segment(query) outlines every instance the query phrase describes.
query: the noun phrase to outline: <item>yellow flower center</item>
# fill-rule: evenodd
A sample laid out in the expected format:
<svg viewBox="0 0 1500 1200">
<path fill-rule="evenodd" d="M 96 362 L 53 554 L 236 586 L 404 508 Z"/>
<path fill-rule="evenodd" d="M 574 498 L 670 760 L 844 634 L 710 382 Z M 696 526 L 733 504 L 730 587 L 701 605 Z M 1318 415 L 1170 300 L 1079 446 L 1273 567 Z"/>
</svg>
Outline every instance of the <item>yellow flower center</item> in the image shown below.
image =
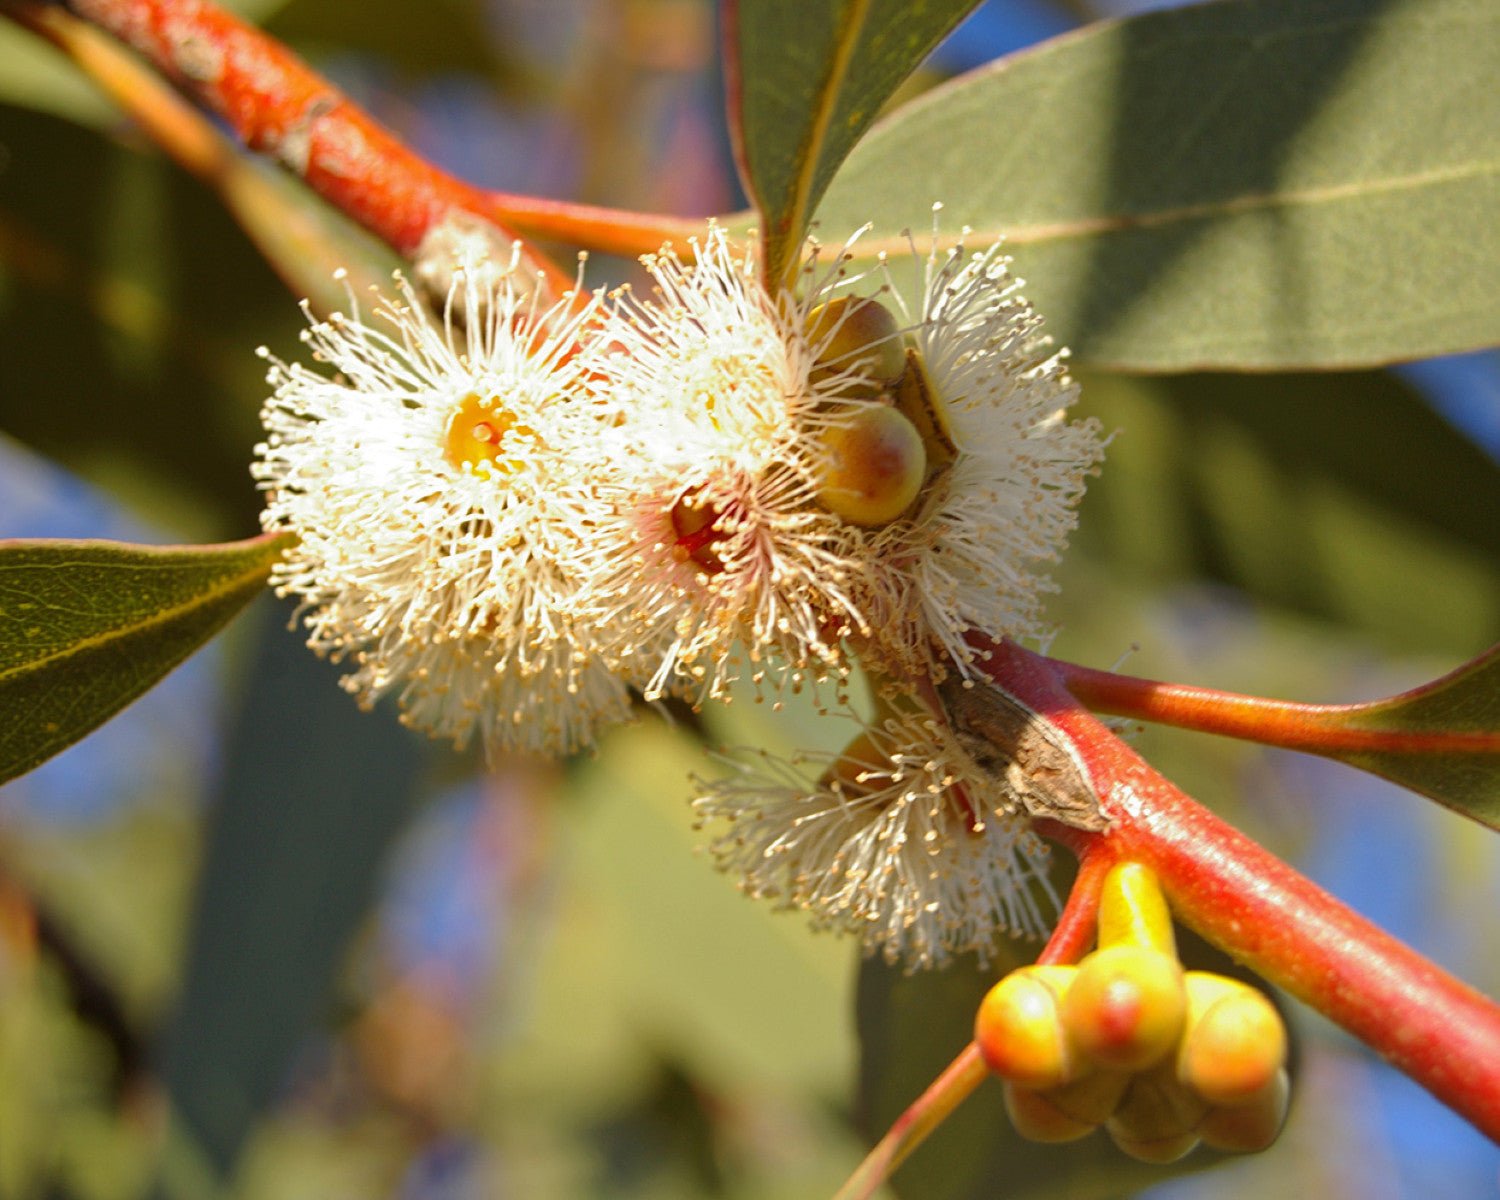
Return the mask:
<svg viewBox="0 0 1500 1200">
<path fill-rule="evenodd" d="M 513 475 L 522 468 L 527 451 L 538 442 L 535 431 L 523 423 L 495 397 L 484 397 L 471 392 L 462 401 L 449 423 L 444 444 L 445 456 L 454 467 L 484 475 Z"/>
</svg>

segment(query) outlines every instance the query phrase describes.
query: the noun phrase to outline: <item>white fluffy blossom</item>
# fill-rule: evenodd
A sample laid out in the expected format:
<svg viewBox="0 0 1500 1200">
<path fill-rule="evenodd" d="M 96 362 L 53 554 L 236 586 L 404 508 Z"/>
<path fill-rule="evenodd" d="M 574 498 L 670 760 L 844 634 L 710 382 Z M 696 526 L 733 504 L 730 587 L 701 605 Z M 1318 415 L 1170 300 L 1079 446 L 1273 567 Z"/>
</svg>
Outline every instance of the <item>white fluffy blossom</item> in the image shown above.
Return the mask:
<svg viewBox="0 0 1500 1200">
<path fill-rule="evenodd" d="M 709 848 L 720 868 L 739 877 L 744 891 L 782 907 L 808 910 L 816 927 L 848 933 L 859 939 L 865 952 L 915 968 L 942 964 L 954 954 L 975 950 L 983 961 L 1004 934 L 1039 934 L 1055 901 L 1045 879 L 1046 849 L 1001 781 L 988 776 L 967 757 L 945 724 L 929 714 L 908 709 L 871 723 L 842 754 L 805 754 L 790 763 L 765 754 L 740 762 L 736 774 L 705 786 L 694 806 L 701 820 L 718 830 Z"/>
<path fill-rule="evenodd" d="M 884 708 L 844 755 L 763 761 L 705 789 L 695 808 L 718 832 L 711 851 L 751 894 L 810 911 L 817 925 L 853 932 L 868 950 L 917 967 L 993 946 L 1001 932 L 1038 932 L 1041 846 L 1004 778 L 975 765 L 941 716 L 918 703 L 923 681 L 972 670 L 966 633 L 1025 638 L 1042 632 L 1040 599 L 1104 446 L 1096 423 L 1067 419 L 1077 391 L 997 249 L 914 249 L 922 277 L 921 293 L 904 294 L 891 271 L 851 274 L 851 253 L 810 251 L 793 289 L 767 289 L 753 253 L 711 226 L 687 261 L 666 252 L 646 258 L 650 289 L 541 303 L 514 250 L 506 263 L 463 249 L 440 318 L 429 313 L 408 285 L 312 326 L 305 337 L 327 372 L 273 360 L 256 476 L 268 495 L 263 524 L 299 539 L 272 578 L 280 592 L 298 597 L 314 648 L 353 665 L 345 685 L 367 703 L 394 692 L 409 723 L 462 743 L 478 731 L 490 751 L 566 752 L 590 744 L 600 725 L 629 715 L 629 687 L 711 701 L 745 676 L 769 690 L 843 680 L 857 659 L 881 676 Z"/>
<path fill-rule="evenodd" d="M 994 637 L 1031 638 L 1043 632 L 1041 599 L 1053 587 L 1044 566 L 1057 560 L 1076 522 L 1076 506 L 1104 451 L 1098 422 L 1066 419 L 1079 390 L 1064 368 L 1065 352 L 1053 349 L 997 245 L 969 254 L 963 244 L 942 251 L 936 233 L 922 262 L 923 288 L 919 301 L 910 301 L 894 283 L 889 293 L 908 325 L 907 340 L 917 352 L 951 458 L 933 477 L 923 498 L 907 517 L 878 532 L 872 552 L 882 584 L 867 607 L 895 668 L 919 673 L 950 660 L 966 674 L 970 654 L 963 635 L 972 628 Z M 934 642 L 944 652 L 935 662 L 928 652 Z"/>
<path fill-rule="evenodd" d="M 507 263 L 478 259 L 458 264 L 443 316 L 431 315 L 399 275 L 394 294 L 376 293 L 370 314 L 362 314 L 351 291 L 349 312 L 314 323 L 304 336 L 322 370 L 269 359 L 273 393 L 262 413 L 268 434 L 253 470 L 266 494 L 265 529 L 293 531 L 299 540 L 272 575 L 278 592 L 299 597 L 312 647 L 354 667 L 343 683 L 367 705 L 394 691 L 409 723 L 462 745 L 478 730 L 488 751 L 564 752 L 589 742 L 597 725 L 628 715 L 628 689 L 595 653 L 593 631 L 576 618 L 584 583 L 578 544 L 597 520 L 600 435 L 613 418 L 591 390 L 590 346 L 600 310 L 597 298 L 565 297 L 550 309 L 539 303 L 537 283 L 523 272 L 517 247 Z"/>
<path fill-rule="evenodd" d="M 820 274 L 815 260 L 808 267 L 804 294 L 771 294 L 760 284 L 754 253 L 736 250 L 722 229 L 712 226 L 688 263 L 666 252 L 644 259 L 655 285 L 649 298 L 623 293 L 608 333 L 615 351 L 606 370 L 610 390 L 623 415 L 615 431 L 612 515 L 590 540 L 604 605 L 597 622 L 616 633 L 618 653 L 650 696 L 674 690 L 695 698 L 721 698 L 728 684 L 746 673 L 775 687 L 845 672 L 841 639 L 869 628 L 852 596 L 860 543 L 850 527 L 820 504 L 820 432 L 873 401 L 859 393 L 860 368 L 818 364 L 831 334 L 808 338 L 808 314 L 838 282 L 838 265 Z"/>
</svg>

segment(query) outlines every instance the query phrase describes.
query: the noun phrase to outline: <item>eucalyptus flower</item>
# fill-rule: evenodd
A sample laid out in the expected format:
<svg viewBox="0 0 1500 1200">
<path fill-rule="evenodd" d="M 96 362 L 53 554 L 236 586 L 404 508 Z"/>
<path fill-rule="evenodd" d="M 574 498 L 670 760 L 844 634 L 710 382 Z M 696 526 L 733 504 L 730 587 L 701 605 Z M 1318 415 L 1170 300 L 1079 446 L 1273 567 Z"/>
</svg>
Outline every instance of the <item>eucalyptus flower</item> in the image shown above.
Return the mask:
<svg viewBox="0 0 1500 1200">
<path fill-rule="evenodd" d="M 591 354 L 601 306 L 598 296 L 567 295 L 547 306 L 537 283 L 524 272 L 517 246 L 506 262 L 478 257 L 456 264 L 442 315 L 431 313 L 400 275 L 393 292 L 377 293 L 367 316 L 351 291 L 348 311 L 312 323 L 303 336 L 321 370 L 268 357 L 273 392 L 262 413 L 267 435 L 252 471 L 266 494 L 263 527 L 294 532 L 299 540 L 272 574 L 277 592 L 298 597 L 312 648 L 353 667 L 342 683 L 366 705 L 394 692 L 409 724 L 464 745 L 477 730 L 488 751 L 566 752 L 590 743 L 598 726 L 629 715 L 629 689 L 596 651 L 593 629 L 578 618 L 589 579 L 577 550 L 599 518 L 599 445 L 613 418 L 592 385 Z"/>
<path fill-rule="evenodd" d="M 865 952 L 913 968 L 941 965 L 954 954 L 973 950 L 984 961 L 1004 934 L 1036 935 L 1056 902 L 1046 882 L 1047 850 L 1009 789 L 970 760 L 943 720 L 915 706 L 904 706 L 864 725 L 861 734 L 840 754 L 804 753 L 789 761 L 765 753 L 738 758 L 733 775 L 702 786 L 694 807 L 700 821 L 716 830 L 708 848 L 719 868 L 738 877 L 743 891 L 783 908 L 807 910 L 815 928 L 836 930 L 859 939 Z"/>
</svg>

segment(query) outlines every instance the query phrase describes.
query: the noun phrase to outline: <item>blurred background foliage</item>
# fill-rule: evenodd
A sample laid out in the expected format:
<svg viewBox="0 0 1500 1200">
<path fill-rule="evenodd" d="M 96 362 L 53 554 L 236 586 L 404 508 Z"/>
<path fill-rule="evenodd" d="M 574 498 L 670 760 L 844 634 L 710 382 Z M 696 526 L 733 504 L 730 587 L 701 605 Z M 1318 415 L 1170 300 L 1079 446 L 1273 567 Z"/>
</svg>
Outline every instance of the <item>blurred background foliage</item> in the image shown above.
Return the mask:
<svg viewBox="0 0 1500 1200">
<path fill-rule="evenodd" d="M 478 761 L 408 739 L 387 713 L 361 716 L 269 598 L 125 714 L 48 765 L 0 789 L 0 1200 L 229 1195 L 254 1200 L 347 1197 L 816 1197 L 830 1195 L 876 1134 L 959 1048 L 994 967 L 904 978 L 743 899 L 693 850 L 688 777 L 715 769 L 705 745 L 840 746 L 843 723 L 744 702 L 710 714 L 648 713 L 585 760 L 480 773 Z M 1313 701 L 1376 697 L 1442 673 L 1500 637 L 1500 359 L 1483 354 L 1384 372 L 1285 376 L 1084 376 L 1084 407 L 1117 433 L 1054 599 L 1059 655 L 1156 676 Z M 281 284 L 214 199 L 162 159 L 45 46 L 0 25 L 0 536 L 97 536 L 172 543 L 248 536 L 259 507 L 247 470 L 265 385 L 255 345 L 293 354 L 301 318 Z M 702 215 L 741 207 L 724 130 L 715 13 L 707 0 L 247 0 L 234 6 L 292 44 L 428 157 L 481 185 L 643 209 Z M 1337 1031 L 1293 1009 L 1303 1046 L 1292 1121 L 1273 1152 L 1169 1181 L 1094 1140 L 1061 1149 L 1023 1145 L 1007 1134 L 997 1088 L 982 1090 L 895 1179 L 896 1194 L 921 1197 L 1255 1196 L 1389 1197 L 1494 1194 L 1500 1151 Z M 1400 936 L 1493 995 L 1500 976 L 1483 921 L 1500 900 L 1495 840 L 1453 814 L 1336 765 L 1204 738 L 1146 729 L 1131 736 L 1166 773 Z M 1101 13 L 1104 6 L 991 0 L 945 44 L 901 95 Z M 629 264 L 595 261 L 593 279 L 625 278 Z"/>
</svg>

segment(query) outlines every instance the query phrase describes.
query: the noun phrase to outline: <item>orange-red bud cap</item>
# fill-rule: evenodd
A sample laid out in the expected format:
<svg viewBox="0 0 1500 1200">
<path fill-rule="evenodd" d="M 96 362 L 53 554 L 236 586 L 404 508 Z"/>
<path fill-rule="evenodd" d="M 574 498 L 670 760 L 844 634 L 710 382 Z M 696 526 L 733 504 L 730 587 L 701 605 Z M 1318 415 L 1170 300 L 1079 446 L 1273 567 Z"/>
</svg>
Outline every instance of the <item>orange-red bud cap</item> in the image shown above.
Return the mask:
<svg viewBox="0 0 1500 1200">
<path fill-rule="evenodd" d="M 1238 981 L 1202 972 L 1190 972 L 1185 979 L 1189 1000 L 1189 1020 L 1177 1057 L 1177 1077 L 1213 1105 L 1232 1106 L 1254 1100 L 1273 1080 L 1286 1063 L 1287 1033 L 1279 1013 L 1264 994 Z"/>
<path fill-rule="evenodd" d="M 975 1039 L 990 1070 L 1010 1082 L 1026 1088 L 1039 1089 L 1055 1087 L 1077 1076 L 1075 1057 L 1068 1043 L 1059 1012 L 1062 996 L 1076 968 L 1069 967 L 1022 968 L 1005 977 L 987 993 L 976 1015 Z"/>
<path fill-rule="evenodd" d="M 1099 1066 L 1135 1071 L 1153 1066 L 1175 1050 L 1183 1030 L 1186 1012 L 1186 996 L 1181 968 L 1175 959 L 1159 952 L 1132 945 L 1118 945 L 1099 950 L 1084 960 L 1063 1002 L 1063 1019 L 1074 1047 Z"/>
</svg>

